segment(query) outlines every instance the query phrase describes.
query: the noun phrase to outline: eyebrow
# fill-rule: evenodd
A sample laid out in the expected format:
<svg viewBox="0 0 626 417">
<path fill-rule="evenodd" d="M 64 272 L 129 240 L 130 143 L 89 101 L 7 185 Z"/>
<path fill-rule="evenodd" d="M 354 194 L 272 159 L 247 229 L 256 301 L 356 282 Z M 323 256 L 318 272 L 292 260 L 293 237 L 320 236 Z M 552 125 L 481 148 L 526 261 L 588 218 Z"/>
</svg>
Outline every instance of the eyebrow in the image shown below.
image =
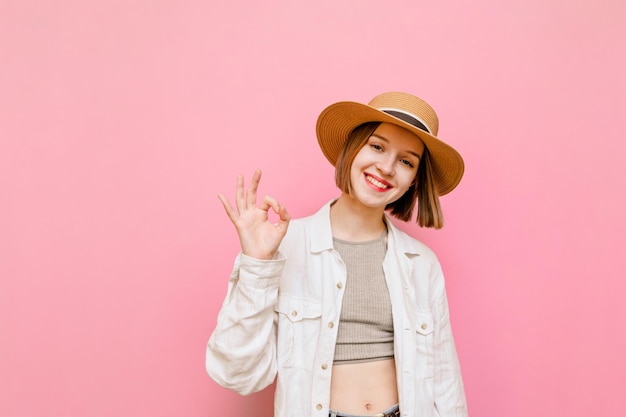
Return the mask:
<svg viewBox="0 0 626 417">
<path fill-rule="evenodd" d="M 370 139 L 371 137 L 375 137 L 384 141 L 388 143 L 390 143 L 390 141 L 388 139 L 381 135 L 376 133 L 374 133 L 370 135 Z M 421 160 L 421 155 L 411 150 L 404 151 L 414 156 L 419 160 Z"/>
</svg>

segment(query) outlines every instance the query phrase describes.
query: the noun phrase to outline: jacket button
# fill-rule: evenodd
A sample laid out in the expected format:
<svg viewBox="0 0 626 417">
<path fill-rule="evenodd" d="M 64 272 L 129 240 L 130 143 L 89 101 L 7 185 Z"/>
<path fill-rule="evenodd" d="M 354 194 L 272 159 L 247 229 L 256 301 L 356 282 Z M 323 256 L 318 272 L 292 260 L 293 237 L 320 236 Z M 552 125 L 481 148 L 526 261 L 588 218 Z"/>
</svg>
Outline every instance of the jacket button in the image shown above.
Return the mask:
<svg viewBox="0 0 626 417">
<path fill-rule="evenodd" d="M 316 407 L 317 410 L 320 410 L 324 407 L 320 404 L 317 404 Z"/>
<path fill-rule="evenodd" d="M 293 310 L 295 311 L 292 311 L 291 315 L 295 317 L 295 315 L 296 317 L 298 313 L 296 312 L 298 311 Z"/>
<path fill-rule="evenodd" d="M 343 287 L 343 286 L 342 282 L 338 282 L 336 285 L 338 289 L 342 289 Z"/>
<path fill-rule="evenodd" d="M 329 322 L 328 325 L 328 326 L 331 330 L 334 326 L 334 323 L 333 322 Z"/>
<path fill-rule="evenodd" d="M 421 325 L 421 329 L 424 330 L 426 330 L 428 326 L 426 325 L 428 324 L 424 323 Z"/>
<path fill-rule="evenodd" d="M 326 370 L 328 369 L 328 365 L 326 364 L 322 364 L 321 366 L 322 370 Z"/>
</svg>

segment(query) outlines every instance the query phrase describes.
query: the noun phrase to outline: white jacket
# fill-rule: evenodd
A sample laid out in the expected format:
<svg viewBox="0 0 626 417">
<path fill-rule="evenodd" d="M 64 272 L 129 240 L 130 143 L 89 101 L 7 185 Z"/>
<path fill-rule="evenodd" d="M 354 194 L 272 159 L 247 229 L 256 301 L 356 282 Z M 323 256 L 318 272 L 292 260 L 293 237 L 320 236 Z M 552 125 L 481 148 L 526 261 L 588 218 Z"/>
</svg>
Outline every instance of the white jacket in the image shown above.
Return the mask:
<svg viewBox="0 0 626 417">
<path fill-rule="evenodd" d="M 312 216 L 291 221 L 288 231 L 274 260 L 256 260 L 240 254 L 237 258 L 229 281 L 227 295 L 219 314 L 216 327 L 208 343 L 206 355 L 206 371 L 219 384 L 245 395 L 268 387 L 278 374 L 275 396 L 275 417 L 327 417 L 329 413 L 331 372 L 346 277 L 345 266 L 334 248 L 330 224 L 330 202 Z M 428 247 L 396 228 L 387 217 L 388 247 L 383 266 L 392 304 L 400 411 L 403 417 L 466 417 L 467 410 L 462 379 L 451 329 L 443 276 L 439 262 Z"/>
</svg>

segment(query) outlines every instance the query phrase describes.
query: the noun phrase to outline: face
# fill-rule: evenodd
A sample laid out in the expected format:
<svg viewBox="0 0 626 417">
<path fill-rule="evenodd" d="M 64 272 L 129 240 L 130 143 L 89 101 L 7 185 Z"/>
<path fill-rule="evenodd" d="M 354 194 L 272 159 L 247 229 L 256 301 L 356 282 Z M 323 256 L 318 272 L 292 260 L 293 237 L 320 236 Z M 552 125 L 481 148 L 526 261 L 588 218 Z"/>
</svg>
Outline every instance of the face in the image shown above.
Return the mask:
<svg viewBox="0 0 626 417">
<path fill-rule="evenodd" d="M 397 200 L 408 190 L 415 180 L 420 159 L 424 151 L 424 144 L 414 133 L 393 124 L 382 123 L 368 139 L 366 143 L 356 155 L 350 170 L 351 196 L 367 207 L 384 209 L 388 204 Z"/>
</svg>

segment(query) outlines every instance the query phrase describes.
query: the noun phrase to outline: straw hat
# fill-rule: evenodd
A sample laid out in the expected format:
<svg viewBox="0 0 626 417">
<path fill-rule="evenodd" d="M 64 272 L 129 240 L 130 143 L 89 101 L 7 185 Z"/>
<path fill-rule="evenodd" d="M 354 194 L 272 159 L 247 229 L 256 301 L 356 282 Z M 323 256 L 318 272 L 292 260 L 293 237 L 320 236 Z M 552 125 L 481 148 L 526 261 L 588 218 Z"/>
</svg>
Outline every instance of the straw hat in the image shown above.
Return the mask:
<svg viewBox="0 0 626 417">
<path fill-rule="evenodd" d="M 330 162 L 334 166 L 349 134 L 358 126 L 367 122 L 385 122 L 400 126 L 410 131 L 419 137 L 424 143 L 431 157 L 434 179 L 439 195 L 447 194 L 455 188 L 461 180 L 464 170 L 464 161 L 457 151 L 437 138 L 438 128 L 438 119 L 434 110 L 423 100 L 410 94 L 399 92 L 389 92 L 377 96 L 373 99 L 367 105 L 355 102 L 338 102 L 327 107 L 319 116 L 316 129 L 318 141 L 323 153 Z"/>
</svg>

